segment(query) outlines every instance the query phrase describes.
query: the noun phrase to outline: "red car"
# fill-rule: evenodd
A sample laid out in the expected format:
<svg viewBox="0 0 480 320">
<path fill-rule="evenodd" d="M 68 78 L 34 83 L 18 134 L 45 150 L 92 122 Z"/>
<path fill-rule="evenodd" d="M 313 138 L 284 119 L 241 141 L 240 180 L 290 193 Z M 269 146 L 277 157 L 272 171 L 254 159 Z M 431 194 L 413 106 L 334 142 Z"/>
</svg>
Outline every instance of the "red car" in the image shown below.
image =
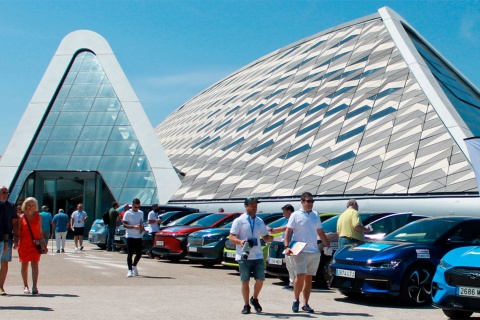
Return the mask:
<svg viewBox="0 0 480 320">
<path fill-rule="evenodd" d="M 154 256 L 161 256 L 171 261 L 178 261 L 187 255 L 187 239 L 190 233 L 209 228 L 220 228 L 232 221 L 243 213 L 216 213 L 207 216 L 187 226 L 170 227 L 160 231 L 155 234 L 154 245 L 152 252 Z"/>
</svg>

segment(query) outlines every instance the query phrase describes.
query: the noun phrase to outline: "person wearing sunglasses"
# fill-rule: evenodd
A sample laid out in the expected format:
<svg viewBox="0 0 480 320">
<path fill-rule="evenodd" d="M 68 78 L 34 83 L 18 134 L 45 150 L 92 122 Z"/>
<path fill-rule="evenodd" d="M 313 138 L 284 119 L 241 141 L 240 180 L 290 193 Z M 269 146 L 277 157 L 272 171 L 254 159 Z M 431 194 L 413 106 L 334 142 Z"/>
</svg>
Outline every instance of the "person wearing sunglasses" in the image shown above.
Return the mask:
<svg viewBox="0 0 480 320">
<path fill-rule="evenodd" d="M 312 278 L 316 275 L 320 260 L 320 253 L 317 244 L 317 234 L 328 249 L 330 244 L 323 229 L 318 213 L 313 210 L 314 201 L 312 194 L 308 192 L 304 192 L 301 196 L 301 201 L 302 209 L 293 212 L 288 221 L 284 239 L 285 251 L 285 255 L 289 256 L 293 255 L 293 265 L 296 273 L 296 277 L 294 283 L 294 299 L 292 309 L 295 313 L 299 311 L 299 303 L 300 293 L 303 292 L 304 304 L 302 310 L 309 313 L 315 312 L 308 304 L 312 286 Z M 304 245 L 301 250 L 292 249 L 293 242 Z"/>
</svg>

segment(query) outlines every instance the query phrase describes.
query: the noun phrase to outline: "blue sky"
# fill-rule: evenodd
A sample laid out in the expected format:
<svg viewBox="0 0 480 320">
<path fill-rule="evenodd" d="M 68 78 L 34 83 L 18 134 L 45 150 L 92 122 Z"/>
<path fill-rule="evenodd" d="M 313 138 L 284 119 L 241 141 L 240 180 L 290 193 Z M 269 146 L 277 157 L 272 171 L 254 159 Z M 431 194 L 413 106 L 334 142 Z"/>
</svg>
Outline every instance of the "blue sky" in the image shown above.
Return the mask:
<svg viewBox="0 0 480 320">
<path fill-rule="evenodd" d="M 99 33 L 108 41 L 154 127 L 173 111 L 185 102 L 219 80 L 255 60 L 277 49 L 334 26 L 374 13 L 383 6 L 388 6 L 402 16 L 468 78 L 475 86 L 480 87 L 480 1 L 398 1 L 312 1 L 298 0 L 231 1 L 209 0 L 187 1 L 180 0 L 162 1 L 123 0 L 105 1 L 20 1 L 0 0 L 0 108 L 2 123 L 0 139 L 0 155 L 4 150 L 62 39 L 70 32 L 81 29 L 88 29 Z"/>
</svg>

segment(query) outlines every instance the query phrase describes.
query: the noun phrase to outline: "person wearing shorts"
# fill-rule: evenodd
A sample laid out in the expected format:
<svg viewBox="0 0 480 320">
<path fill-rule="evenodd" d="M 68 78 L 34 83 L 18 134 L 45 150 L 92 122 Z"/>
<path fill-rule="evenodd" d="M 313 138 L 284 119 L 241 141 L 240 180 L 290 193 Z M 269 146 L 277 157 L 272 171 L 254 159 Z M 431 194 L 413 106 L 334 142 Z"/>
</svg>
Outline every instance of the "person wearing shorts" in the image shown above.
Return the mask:
<svg viewBox="0 0 480 320">
<path fill-rule="evenodd" d="M 308 304 L 311 291 L 313 277 L 316 273 L 320 262 L 320 254 L 317 244 L 317 234 L 328 249 L 330 244 L 322 228 L 322 225 L 318 213 L 312 210 L 314 202 L 312 194 L 308 192 L 301 194 L 301 201 L 302 209 L 293 212 L 288 221 L 284 240 L 285 248 L 285 254 L 290 257 L 293 253 L 290 244 L 294 241 L 306 243 L 304 247 L 298 254 L 293 256 L 293 262 L 296 273 L 296 277 L 294 283 L 294 299 L 292 309 L 295 313 L 299 311 L 299 301 L 300 293 L 303 292 L 304 304 L 301 310 L 311 313 L 315 312 Z"/>
<path fill-rule="evenodd" d="M 83 250 L 83 239 L 85 222 L 87 221 L 87 214 L 83 209 L 83 204 L 79 203 L 77 206 L 77 210 L 72 213 L 71 218 L 70 224 L 71 228 L 74 233 L 75 251 L 82 250 Z"/>
<path fill-rule="evenodd" d="M 6 295 L 4 288 L 9 266 L 9 262 L 11 262 L 12 258 L 12 248 L 14 242 L 18 242 L 17 231 L 18 227 L 17 226 L 18 220 L 17 209 L 15 205 L 11 202 L 7 200 L 9 193 L 7 186 L 0 186 L 0 201 L 4 203 L 5 207 L 8 227 L 8 240 L 4 241 L 5 250 L 1 250 L 0 254 L 1 256 L 0 260 L 1 264 L 0 275 L 0 295 Z"/>
<path fill-rule="evenodd" d="M 244 307 L 241 313 L 246 314 L 250 313 L 251 308 L 250 303 L 254 306 L 256 312 L 261 312 L 262 308 L 258 301 L 258 297 L 263 285 L 265 279 L 264 260 L 260 237 L 266 242 L 273 242 L 273 237 L 268 235 L 268 231 L 262 219 L 256 217 L 258 198 L 250 197 L 244 201 L 246 212 L 234 220 L 230 232 L 230 241 L 236 245 L 236 260 L 239 264 L 240 279 L 242 284 L 242 294 L 244 302 Z M 252 274 L 255 280 L 254 291 L 252 296 L 249 301 L 250 292 L 249 283 Z M 247 242 L 250 247 L 248 255 L 246 255 L 243 249 Z"/>
</svg>

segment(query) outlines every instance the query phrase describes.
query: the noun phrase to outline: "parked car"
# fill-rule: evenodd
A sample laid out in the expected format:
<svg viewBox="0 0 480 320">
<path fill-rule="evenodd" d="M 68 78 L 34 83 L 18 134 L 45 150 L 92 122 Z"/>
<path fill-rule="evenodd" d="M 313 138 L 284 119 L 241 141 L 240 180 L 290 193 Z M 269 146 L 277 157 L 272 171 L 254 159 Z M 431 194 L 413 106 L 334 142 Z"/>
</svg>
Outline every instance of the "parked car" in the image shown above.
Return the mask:
<svg viewBox="0 0 480 320">
<path fill-rule="evenodd" d="M 230 229 L 233 222 L 228 224 L 221 228 L 211 228 L 191 233 L 188 237 L 187 254 L 186 259 L 187 259 L 193 262 L 199 262 L 205 266 L 212 266 L 222 262 L 225 242 L 230 232 Z M 275 213 L 271 214 L 267 213 L 260 213 L 256 215 L 267 224 L 283 217 L 283 213 Z"/>
<path fill-rule="evenodd" d="M 433 279 L 432 286 L 432 293 L 433 307 L 441 308 L 446 316 L 452 319 L 464 319 L 468 318 L 475 312 L 480 312 L 480 305 L 479 301 L 480 295 L 480 245 L 480 237 L 471 242 L 477 246 L 471 246 L 455 249 L 447 253 L 440 261 Z M 455 241 L 455 239 L 450 238 L 450 241 Z"/>
<path fill-rule="evenodd" d="M 169 222 L 165 225 L 163 225 L 164 221 L 163 220 L 159 229 L 162 230 L 168 227 L 175 226 L 181 226 L 188 225 L 210 214 L 211 213 L 201 213 L 179 212 L 171 212 L 174 213 L 180 213 L 183 217 Z M 114 245 L 119 249 L 126 250 L 126 234 L 124 226 L 119 226 L 115 235 L 114 241 Z M 142 238 L 142 251 L 152 258 L 154 256 L 152 252 L 153 246 L 153 236 L 149 232 L 145 232 Z M 145 221 L 144 225 L 147 231 L 148 229 L 148 223 Z M 165 221 L 169 221 L 166 218 Z M 175 215 L 171 215 L 171 217 Z"/>
<path fill-rule="evenodd" d="M 409 223 L 427 217 L 414 215 L 411 213 L 360 213 L 359 215 L 363 225 L 372 225 L 372 232 L 366 235 L 366 239 L 378 239 L 382 238 L 387 234 Z M 288 270 L 286 269 L 283 239 L 283 234 L 277 238 L 270 244 L 269 255 L 267 261 L 267 265 L 266 272 L 271 275 L 276 276 L 285 281 L 288 281 Z M 326 256 L 323 251 L 324 244 L 318 238 L 318 244 L 321 255 L 320 263 L 314 280 L 319 287 L 328 288 L 328 282 L 330 278 L 328 269 L 332 256 Z M 339 215 L 336 215 L 322 223 L 322 227 L 328 238 L 334 253 L 338 250 L 338 235 L 336 231 L 337 223 Z"/>
<path fill-rule="evenodd" d="M 479 238 L 480 224 L 480 218 L 464 217 L 438 217 L 419 220 L 405 226 L 388 235 L 382 240 L 374 241 L 358 245 L 350 245 L 338 250 L 334 256 L 330 266 L 331 280 L 331 287 L 338 288 L 340 292 L 347 296 L 368 295 L 382 295 L 400 297 L 404 302 L 415 305 L 431 303 L 431 291 L 433 275 L 437 266 L 444 255 L 455 248 L 469 246 Z"/>
<path fill-rule="evenodd" d="M 91 228 L 89 232 L 88 238 L 89 242 L 96 245 L 100 248 L 102 249 L 106 249 L 107 240 L 108 232 L 108 227 L 105 226 L 104 223 L 103 219 L 96 219 L 93 223 Z"/>
<path fill-rule="evenodd" d="M 160 256 L 168 259 L 171 261 L 178 261 L 185 257 L 187 253 L 187 236 L 193 232 L 209 228 L 218 228 L 223 226 L 232 221 L 242 213 L 214 213 L 194 222 L 187 226 L 182 226 L 170 227 L 160 231 L 155 234 L 155 243 L 152 252 L 155 256 Z"/>
</svg>

